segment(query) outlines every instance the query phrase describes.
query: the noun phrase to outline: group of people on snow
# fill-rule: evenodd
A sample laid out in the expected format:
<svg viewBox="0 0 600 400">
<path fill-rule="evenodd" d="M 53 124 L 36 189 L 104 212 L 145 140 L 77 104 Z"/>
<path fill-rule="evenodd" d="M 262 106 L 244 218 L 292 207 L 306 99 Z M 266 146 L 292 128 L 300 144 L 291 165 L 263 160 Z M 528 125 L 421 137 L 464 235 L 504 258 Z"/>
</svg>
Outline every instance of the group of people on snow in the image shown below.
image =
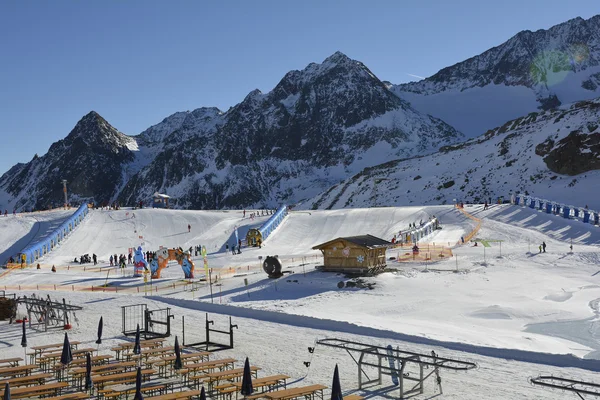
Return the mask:
<svg viewBox="0 0 600 400">
<path fill-rule="evenodd" d="M 275 210 L 261 210 L 250 213 L 249 212 L 249 217 L 252 221 L 255 217 L 261 216 L 264 216 L 271 215 L 275 213 Z M 247 217 L 246 216 L 246 210 L 243 210 L 243 218 Z"/>
<path fill-rule="evenodd" d="M 235 242 L 231 245 L 231 249 L 232 255 L 241 254 L 241 251 L 242 243 L 241 239 L 238 239 L 237 246 L 237 247 Z M 228 252 L 230 247 L 229 244 L 226 244 L 226 251 Z"/>
<path fill-rule="evenodd" d="M 97 265 L 97 255 L 95 254 L 93 254 L 91 258 L 90 258 L 89 254 L 85 254 L 81 256 L 80 257 L 78 261 L 77 257 L 76 257 L 73 262 L 81 264 L 93 262 L 94 265 Z"/>
</svg>

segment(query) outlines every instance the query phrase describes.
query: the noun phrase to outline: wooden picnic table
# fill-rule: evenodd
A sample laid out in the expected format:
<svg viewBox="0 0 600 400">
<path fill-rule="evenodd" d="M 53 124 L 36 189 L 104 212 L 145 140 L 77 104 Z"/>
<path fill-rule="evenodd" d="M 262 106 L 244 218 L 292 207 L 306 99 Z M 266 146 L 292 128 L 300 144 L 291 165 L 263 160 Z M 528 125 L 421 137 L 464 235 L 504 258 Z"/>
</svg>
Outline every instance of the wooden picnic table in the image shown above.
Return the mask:
<svg viewBox="0 0 600 400">
<path fill-rule="evenodd" d="M 317 396 L 321 399 L 323 399 L 323 390 L 327 388 L 327 386 L 316 384 L 317 385 L 312 385 L 281 390 L 270 392 L 264 393 L 262 397 L 273 400 L 285 400 L 294 399 L 300 397 L 310 398 L 314 398 Z"/>
<path fill-rule="evenodd" d="M 128 400 L 129 395 L 135 395 L 136 388 L 129 385 L 115 385 L 113 387 L 99 391 L 98 395 L 105 398 L 103 399 L 119 399 L 123 397 Z M 166 393 L 169 388 L 172 388 L 172 385 L 165 383 L 158 384 L 154 383 L 155 384 L 143 385 L 140 390 L 142 394 L 157 395 L 161 395 Z"/>
<path fill-rule="evenodd" d="M 146 365 L 153 367 L 155 366 L 158 367 L 158 371 L 159 376 L 167 377 L 167 370 L 172 367 L 176 358 L 175 354 L 170 356 L 163 356 L 162 358 L 154 359 L 150 359 L 146 361 Z M 191 363 L 199 361 L 201 362 L 209 360 L 209 355 L 212 353 L 203 351 L 201 352 L 185 353 L 181 354 L 182 364 Z"/>
<path fill-rule="evenodd" d="M 122 383 L 124 381 L 135 381 L 137 373 L 137 371 L 132 371 L 119 374 L 114 374 L 98 376 L 93 379 L 93 383 L 100 391 L 106 386 Z M 143 369 L 141 372 L 144 379 L 151 375 L 157 372 L 153 369 Z"/>
<path fill-rule="evenodd" d="M 352 394 L 354 395 L 348 395 L 343 397 L 343 400 L 364 400 L 364 397 L 359 395 L 356 395 Z"/>
<path fill-rule="evenodd" d="M 208 382 L 208 391 L 211 392 L 214 390 L 214 386 L 219 384 L 218 383 L 223 380 L 236 380 L 242 376 L 244 372 L 244 368 L 239 368 L 235 369 L 227 370 L 205 374 L 205 378 Z M 250 366 L 251 373 L 257 378 L 257 373 L 261 368 L 254 366 Z"/>
<path fill-rule="evenodd" d="M 129 362 L 125 362 L 92 366 L 92 377 L 100 375 L 107 375 L 128 372 L 132 370 L 136 367 L 136 362 L 133 361 Z M 83 388 L 85 375 L 86 375 L 86 367 L 76 368 L 70 371 L 70 375 L 74 384 L 75 384 L 81 389 Z"/>
<path fill-rule="evenodd" d="M 289 376 L 281 374 L 275 375 L 253 379 L 252 382 L 254 388 L 261 388 L 265 387 L 270 390 L 274 387 L 282 384 L 285 390 L 287 386 L 286 380 L 290 378 Z M 231 384 L 241 391 L 242 382 L 235 382 Z"/>
<path fill-rule="evenodd" d="M 57 378 L 57 380 L 62 380 L 64 374 L 71 368 L 80 366 L 86 364 L 87 361 L 86 358 L 79 358 L 72 361 L 69 365 L 65 366 L 61 364 L 56 365 L 55 364 L 53 368 Z M 92 366 L 100 365 L 108 363 L 112 356 L 108 355 L 100 355 L 91 357 Z"/>
<path fill-rule="evenodd" d="M 51 367 L 55 365 L 57 360 L 61 358 L 62 354 L 62 351 L 58 352 L 55 352 L 43 354 L 38 358 L 38 362 L 42 370 L 46 371 L 50 370 Z M 92 348 L 88 348 L 86 349 L 75 350 L 71 353 L 74 360 L 81 358 L 85 360 L 84 355 L 85 357 L 86 353 L 96 350 Z"/>
<path fill-rule="evenodd" d="M 186 390 L 184 391 L 171 393 L 157 396 L 147 397 L 145 397 L 149 399 L 160 400 L 173 400 L 186 399 L 190 399 L 193 397 L 201 395 L 199 390 Z"/>
<path fill-rule="evenodd" d="M 2 366 L 4 364 L 8 364 L 8 366 L 13 367 L 18 366 L 21 361 L 23 361 L 23 359 L 19 357 L 16 357 L 14 358 L 0 359 L 0 366 Z"/>
<path fill-rule="evenodd" d="M 11 387 L 35 385 L 42 385 L 46 383 L 46 379 L 52 378 L 52 374 L 35 374 L 31 375 L 21 376 L 17 378 L 12 378 L 0 380 L 0 385 L 4 386 L 4 385 L 9 382 Z"/>
<path fill-rule="evenodd" d="M 58 349 L 63 347 L 64 343 L 57 343 L 53 344 L 35 346 L 31 347 L 32 350 L 34 350 L 34 353 L 27 353 L 30 357 L 31 364 L 35 363 L 36 359 L 42 354 L 48 350 L 53 349 Z M 78 345 L 82 342 L 78 341 L 70 341 L 71 348 L 76 350 Z"/>
<path fill-rule="evenodd" d="M 28 365 L 24 365 L 13 367 L 6 367 L 0 368 L 0 376 L 7 376 L 16 377 L 30 375 L 32 370 L 38 369 L 38 366 L 34 364 L 30 364 Z"/>
<path fill-rule="evenodd" d="M 62 389 L 69 385 L 65 382 L 57 382 L 55 383 L 25 387 L 21 387 L 15 388 L 10 390 L 11 394 L 11 398 L 19 399 L 24 398 L 37 397 L 45 395 L 51 395 L 55 396 L 60 393 Z M 0 395 L 4 395 L 4 388 L 1 388 L 0 391 L 1 391 Z"/>
<path fill-rule="evenodd" d="M 12 387 L 35 385 L 43 385 L 46 379 L 52 378 L 52 373 L 42 373 L 40 374 L 36 374 L 0 380 L 0 385 L 4 386 L 7 382 Z"/>
<path fill-rule="evenodd" d="M 140 340 L 140 346 L 142 349 L 147 348 L 151 348 L 162 347 L 166 339 L 164 338 L 156 338 L 154 339 Z M 114 351 L 116 359 L 119 360 L 122 352 L 124 353 L 128 350 L 133 348 L 135 346 L 135 342 L 126 342 L 120 344 L 115 347 L 111 348 L 111 351 Z"/>
</svg>

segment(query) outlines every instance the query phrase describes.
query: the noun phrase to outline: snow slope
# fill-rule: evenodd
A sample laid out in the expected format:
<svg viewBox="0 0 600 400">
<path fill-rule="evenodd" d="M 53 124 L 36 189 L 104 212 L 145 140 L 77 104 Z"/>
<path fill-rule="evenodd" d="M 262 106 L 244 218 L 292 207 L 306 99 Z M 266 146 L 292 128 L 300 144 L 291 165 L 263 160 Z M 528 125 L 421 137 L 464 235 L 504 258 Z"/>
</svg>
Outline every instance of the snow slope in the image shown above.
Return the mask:
<svg viewBox="0 0 600 400">
<path fill-rule="evenodd" d="M 98 242 L 98 253 L 112 251 L 139 229 L 148 243 L 170 245 L 205 244 L 216 249 L 209 256 L 209 265 L 219 271 L 233 266 L 239 273 L 220 279 L 211 292 L 206 283 L 198 282 L 193 293 L 180 287 L 161 288 L 157 295 L 143 299 L 143 280 L 131 276 L 131 267 L 124 276 L 61 267 L 56 274 L 47 270 L 15 270 L 0 277 L 0 288 L 6 285 L 11 292 L 18 285 L 66 285 L 65 290 L 49 294 L 86 307 L 74 325 L 71 337 L 92 344 L 99 315 L 104 315 L 106 340 L 101 351 L 107 352 L 120 334 L 120 306 L 145 302 L 152 308 L 173 307 L 175 334 L 181 333 L 180 315 L 186 316 L 186 341 L 202 339 L 200 331 L 204 311 L 213 314 L 221 327 L 229 314 L 240 327 L 236 334 L 236 349 L 218 356 L 232 355 L 241 360 L 247 355 L 267 373 L 285 372 L 304 383 L 329 383 L 329 372 L 339 362 L 346 395 L 356 387 L 356 366 L 345 353 L 318 347 L 313 357 L 299 349 L 312 346 L 316 337 L 344 337 L 369 343 L 398 345 L 410 351 L 437 352 L 441 355 L 478 362 L 479 368 L 466 374 L 443 373 L 445 399 L 479 399 L 483 389 L 489 399 L 523 398 L 540 399 L 560 399 L 562 395 L 529 386 L 526 378 L 544 373 L 594 380 L 594 375 L 579 368 L 600 372 L 600 332 L 597 327 L 600 310 L 599 228 L 520 207 L 495 205 L 487 211 L 481 206 L 467 206 L 465 210 L 483 221 L 476 238 L 490 241 L 490 247 L 466 245 L 453 247 L 454 258 L 426 263 L 388 263 L 391 271 L 364 280 L 375 285 L 373 290 L 357 288 L 338 289 L 337 282 L 349 280 L 340 274 L 316 272 L 313 267 L 320 262 L 311 258 L 311 246 L 336 236 L 370 233 L 386 237 L 409 224 L 432 214 L 441 219 L 443 229 L 427 241 L 454 242 L 473 227 L 473 222 L 451 206 L 426 206 L 293 212 L 260 249 L 243 249 L 242 255 L 227 254 L 220 248 L 230 237 L 233 226 L 246 227 L 260 222 L 242 218 L 240 211 L 221 212 L 150 210 L 93 211 L 49 261 L 67 260 Z M 273 281 L 256 268 L 258 255 L 279 254 L 288 275 Z M 0 322 L 0 335 L 8 345 L 7 356 L 22 354 L 16 329 Z M 133 292 L 81 293 L 77 290 L 107 282 L 111 286 L 142 287 L 140 295 Z M 61 333 L 29 336 L 32 345 L 60 341 Z M 153 284 L 158 285 L 181 280 L 182 272 L 170 267 L 165 279 Z M 430 398 L 436 393 L 430 381 L 420 399 Z M 380 386 L 363 393 L 380 399 Z M 536 247 L 544 240 L 548 252 L 539 254 Z M 307 370 L 301 362 L 310 360 L 312 366 Z M 571 236 L 575 239 L 573 253 L 569 248 Z M 192 233 L 187 234 L 187 223 L 192 224 Z"/>
</svg>

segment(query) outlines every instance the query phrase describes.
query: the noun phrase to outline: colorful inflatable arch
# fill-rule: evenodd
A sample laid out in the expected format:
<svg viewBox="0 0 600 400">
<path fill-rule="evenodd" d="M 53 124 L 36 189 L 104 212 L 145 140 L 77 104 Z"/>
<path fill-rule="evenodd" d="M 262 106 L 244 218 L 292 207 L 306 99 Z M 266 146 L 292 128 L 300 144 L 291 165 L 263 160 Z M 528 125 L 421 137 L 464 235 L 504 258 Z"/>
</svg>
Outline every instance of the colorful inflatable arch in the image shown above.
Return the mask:
<svg viewBox="0 0 600 400">
<path fill-rule="evenodd" d="M 190 279 L 194 278 L 194 264 L 191 259 L 191 255 L 180 248 L 176 249 L 170 249 L 162 248 L 156 251 L 156 258 L 153 259 L 150 264 L 150 270 L 152 274 L 152 279 L 159 279 L 161 274 L 162 269 L 166 268 L 169 261 L 176 261 L 182 268 L 186 279 Z"/>
</svg>

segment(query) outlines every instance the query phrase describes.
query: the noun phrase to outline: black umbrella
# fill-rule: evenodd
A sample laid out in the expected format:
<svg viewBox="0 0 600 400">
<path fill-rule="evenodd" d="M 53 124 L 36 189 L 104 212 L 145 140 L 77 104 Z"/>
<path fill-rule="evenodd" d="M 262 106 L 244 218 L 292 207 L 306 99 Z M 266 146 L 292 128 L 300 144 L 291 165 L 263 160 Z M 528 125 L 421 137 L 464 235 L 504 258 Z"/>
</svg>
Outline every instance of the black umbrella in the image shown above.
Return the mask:
<svg viewBox="0 0 600 400">
<path fill-rule="evenodd" d="M 68 335 L 65 331 L 65 334 L 62 352 L 60 362 L 65 366 L 71 363 L 73 359 L 71 349 L 70 343 L 69 342 Z"/>
<path fill-rule="evenodd" d="M 206 400 L 206 396 L 204 386 L 202 386 L 200 395 L 199 400 Z"/>
<path fill-rule="evenodd" d="M 245 361 L 242 381 L 241 392 L 242 395 L 247 396 L 251 395 L 254 392 L 252 384 L 252 378 L 249 360 L 247 356 Z"/>
<path fill-rule="evenodd" d="M 135 342 L 133 350 L 133 353 L 137 355 L 141 353 L 140 336 L 140 328 L 138 323 L 137 326 L 135 339 Z"/>
<path fill-rule="evenodd" d="M 101 317 L 99 321 L 97 334 L 98 338 L 95 343 L 99 345 L 102 343 L 102 339 L 103 323 L 103 317 Z"/>
<path fill-rule="evenodd" d="M 86 368 L 85 385 L 85 389 L 86 391 L 91 390 L 92 386 L 92 368 L 91 353 L 88 352 L 86 355 Z"/>
<path fill-rule="evenodd" d="M 178 340 L 178 338 L 176 335 L 174 348 L 175 352 L 176 358 L 174 362 L 174 369 L 177 370 L 181 369 L 183 366 L 181 358 L 181 351 Z"/>
<path fill-rule="evenodd" d="M 340 381 L 339 376 L 338 365 L 336 364 L 333 377 L 332 387 L 331 400 L 343 400 L 343 398 Z"/>
<path fill-rule="evenodd" d="M 142 376 L 141 367 L 137 367 L 136 382 L 136 391 L 134 396 L 134 400 L 143 400 L 143 397 L 141 393 L 142 380 Z"/>
<path fill-rule="evenodd" d="M 26 328 L 26 324 L 25 317 L 22 322 L 22 334 L 21 345 L 24 349 L 25 347 L 25 362 L 27 362 L 27 358 L 26 349 L 27 345 Z"/>
<path fill-rule="evenodd" d="M 5 386 L 5 388 L 3 396 L 3 400 L 9 400 L 11 399 L 10 388 L 10 387 L 9 383 L 6 383 Z"/>
</svg>

